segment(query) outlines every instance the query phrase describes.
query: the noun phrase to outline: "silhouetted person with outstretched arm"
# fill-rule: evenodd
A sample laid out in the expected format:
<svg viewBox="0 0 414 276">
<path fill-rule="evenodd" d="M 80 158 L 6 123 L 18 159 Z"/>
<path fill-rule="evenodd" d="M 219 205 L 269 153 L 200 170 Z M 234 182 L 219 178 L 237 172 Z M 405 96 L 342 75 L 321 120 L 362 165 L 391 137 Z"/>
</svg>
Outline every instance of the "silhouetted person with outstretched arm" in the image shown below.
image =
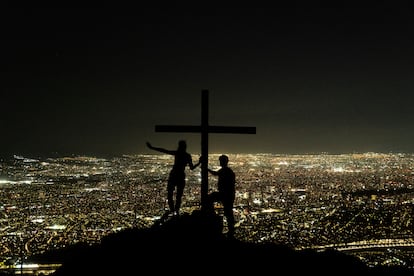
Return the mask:
<svg viewBox="0 0 414 276">
<path fill-rule="evenodd" d="M 148 148 L 170 155 L 174 155 L 174 163 L 172 168 L 170 172 L 167 187 L 167 199 L 170 212 L 178 215 L 180 210 L 182 198 L 183 193 L 185 185 L 185 167 L 188 165 L 191 170 L 193 170 L 200 165 L 200 159 L 197 164 L 193 164 L 192 158 L 190 154 L 186 152 L 187 146 L 186 141 L 181 140 L 178 142 L 178 146 L 177 150 L 169 150 L 162 148 L 152 146 L 149 142 L 146 143 Z M 174 205 L 173 193 L 176 188 L 176 199 Z"/>
<path fill-rule="evenodd" d="M 213 175 L 218 176 L 218 181 L 217 185 L 218 191 L 209 194 L 208 199 L 210 205 L 212 205 L 216 202 L 221 202 L 223 206 L 224 214 L 226 218 L 228 226 L 228 236 L 233 237 L 234 233 L 235 221 L 233 211 L 233 206 L 235 198 L 235 174 L 232 169 L 227 166 L 229 161 L 228 156 L 224 155 L 219 156 L 219 161 L 221 168 L 217 171 L 209 169 L 207 170 Z"/>
</svg>

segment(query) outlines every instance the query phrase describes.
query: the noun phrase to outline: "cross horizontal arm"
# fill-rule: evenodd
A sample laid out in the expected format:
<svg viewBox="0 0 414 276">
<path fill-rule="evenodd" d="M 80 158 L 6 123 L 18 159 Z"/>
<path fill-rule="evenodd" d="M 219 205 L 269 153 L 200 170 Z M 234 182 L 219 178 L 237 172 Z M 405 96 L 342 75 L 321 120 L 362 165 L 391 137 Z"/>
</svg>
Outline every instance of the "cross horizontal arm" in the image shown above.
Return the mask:
<svg viewBox="0 0 414 276">
<path fill-rule="evenodd" d="M 201 127 L 199 126 L 195 126 L 187 125 L 189 126 L 177 125 L 156 125 L 155 127 L 155 131 L 158 132 L 184 132 L 191 133 L 189 132 L 200 133 L 201 131 Z"/>
<path fill-rule="evenodd" d="M 220 133 L 239 134 L 256 134 L 256 127 L 248 127 L 228 126 L 209 126 L 208 128 L 208 132 L 211 133 Z"/>
<path fill-rule="evenodd" d="M 256 128 L 254 127 L 249 127 L 229 126 L 208 126 L 207 128 L 207 132 L 210 133 L 217 133 L 248 134 L 256 134 Z M 181 125 L 156 125 L 155 127 L 155 131 L 158 132 L 176 132 L 197 133 L 201 133 L 202 131 L 202 127 L 200 126 L 195 126 L 187 125 L 189 126 Z"/>
</svg>

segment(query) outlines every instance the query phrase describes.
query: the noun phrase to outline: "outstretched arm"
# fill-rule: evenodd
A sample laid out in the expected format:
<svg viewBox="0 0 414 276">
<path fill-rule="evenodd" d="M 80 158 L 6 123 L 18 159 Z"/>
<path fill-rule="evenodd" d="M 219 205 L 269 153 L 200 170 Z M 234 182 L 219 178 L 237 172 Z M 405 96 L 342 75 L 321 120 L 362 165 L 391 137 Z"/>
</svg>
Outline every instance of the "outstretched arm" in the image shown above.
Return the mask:
<svg viewBox="0 0 414 276">
<path fill-rule="evenodd" d="M 218 175 L 218 171 L 215 171 L 208 168 L 208 172 L 209 172 L 213 175 L 217 176 Z"/>
<path fill-rule="evenodd" d="M 173 151 L 162 148 L 152 146 L 149 142 L 146 142 L 147 147 L 153 150 L 167 154 L 174 155 L 175 153 L 175 151 Z"/>
<path fill-rule="evenodd" d="M 201 157 L 200 157 L 198 162 L 195 164 L 194 165 L 192 161 L 190 158 L 189 166 L 191 170 L 193 170 L 198 167 L 201 163 Z"/>
</svg>

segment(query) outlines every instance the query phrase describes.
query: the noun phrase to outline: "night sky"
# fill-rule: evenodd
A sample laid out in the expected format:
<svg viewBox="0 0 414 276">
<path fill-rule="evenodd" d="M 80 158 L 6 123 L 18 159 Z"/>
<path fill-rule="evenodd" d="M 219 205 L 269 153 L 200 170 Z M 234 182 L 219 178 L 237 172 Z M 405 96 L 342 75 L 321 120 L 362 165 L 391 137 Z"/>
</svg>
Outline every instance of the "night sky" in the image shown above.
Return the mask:
<svg viewBox="0 0 414 276">
<path fill-rule="evenodd" d="M 414 107 L 414 10 L 403 6 L 395 7 L 379 0 L 377 6 L 299 6 L 266 8 L 241 8 L 185 7 L 148 9 L 133 6 L 123 9 L 111 7 L 85 9 L 37 8 L 1 8 L 1 35 L 1 98 L 0 155 L 20 154 L 33 157 L 72 154 L 105 156 L 154 152 L 146 148 L 145 142 L 150 141 L 154 146 L 176 149 L 178 139 L 187 139 L 189 152 L 200 154 L 200 134 L 156 133 L 154 127 L 159 124 L 199 125 L 201 118 L 201 90 L 209 89 L 210 125 L 255 126 L 258 134 L 210 134 L 210 153 L 287 153 L 414 152 Z"/>
</svg>

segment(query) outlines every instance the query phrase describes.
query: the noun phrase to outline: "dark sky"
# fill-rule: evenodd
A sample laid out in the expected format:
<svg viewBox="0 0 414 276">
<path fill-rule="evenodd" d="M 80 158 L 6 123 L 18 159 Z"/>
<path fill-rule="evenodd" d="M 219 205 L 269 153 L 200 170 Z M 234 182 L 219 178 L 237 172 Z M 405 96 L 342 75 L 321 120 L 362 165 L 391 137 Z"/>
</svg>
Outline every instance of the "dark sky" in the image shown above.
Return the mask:
<svg viewBox="0 0 414 276">
<path fill-rule="evenodd" d="M 1 154 L 46 155 L 56 154 L 115 155 L 151 152 L 145 147 L 146 140 L 157 146 L 176 149 L 178 139 L 187 139 L 191 153 L 200 153 L 200 136 L 196 134 L 156 133 L 153 127 L 158 124 L 201 124 L 201 89 L 210 90 L 210 125 L 256 126 L 257 135 L 210 134 L 210 152 L 227 153 L 244 152 L 293 153 L 391 152 L 414 152 L 414 111 L 412 107 L 414 90 L 414 14 L 412 9 L 379 1 L 375 6 L 366 7 L 344 6 L 300 6 L 265 8 L 162 8 L 153 9 L 136 7 L 122 8 L 107 7 L 86 9 L 56 8 L 2 8 L 1 13 L 1 135 Z"/>
</svg>

